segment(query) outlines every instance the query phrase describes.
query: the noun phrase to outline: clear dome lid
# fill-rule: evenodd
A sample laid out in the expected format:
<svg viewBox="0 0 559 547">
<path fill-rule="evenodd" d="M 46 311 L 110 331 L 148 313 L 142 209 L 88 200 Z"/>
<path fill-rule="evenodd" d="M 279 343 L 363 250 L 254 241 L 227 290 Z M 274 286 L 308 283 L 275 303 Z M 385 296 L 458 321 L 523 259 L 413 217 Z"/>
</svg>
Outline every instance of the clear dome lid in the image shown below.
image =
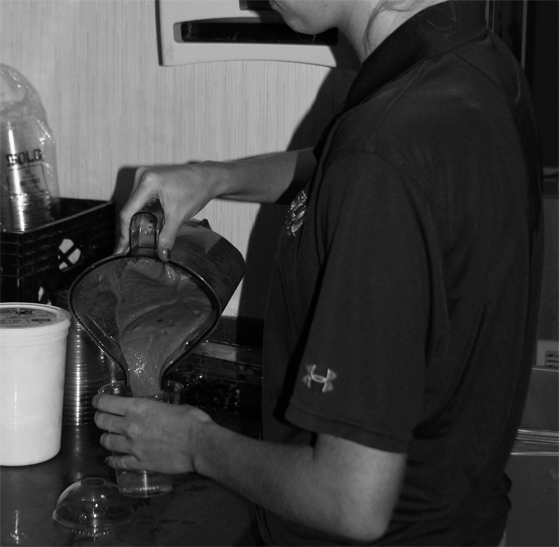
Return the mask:
<svg viewBox="0 0 559 547">
<path fill-rule="evenodd" d="M 134 511 L 129 500 L 119 493 L 116 485 L 102 478 L 91 477 L 75 482 L 62 492 L 57 501 L 53 516 L 55 522 L 80 534 L 92 537 L 96 537 L 113 532 L 133 522 L 134 518 Z"/>
</svg>

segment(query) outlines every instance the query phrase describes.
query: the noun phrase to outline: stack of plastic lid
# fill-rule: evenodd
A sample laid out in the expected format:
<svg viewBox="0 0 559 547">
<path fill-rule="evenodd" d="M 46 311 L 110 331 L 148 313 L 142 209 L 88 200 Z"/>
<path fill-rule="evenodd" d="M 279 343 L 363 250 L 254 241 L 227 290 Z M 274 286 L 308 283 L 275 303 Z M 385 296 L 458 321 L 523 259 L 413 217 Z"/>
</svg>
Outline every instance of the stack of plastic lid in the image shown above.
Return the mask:
<svg viewBox="0 0 559 547">
<path fill-rule="evenodd" d="M 92 404 L 92 399 L 101 386 L 112 382 L 111 368 L 108 360 L 87 332 L 73 319 L 68 333 L 66 355 L 65 384 L 63 414 L 63 425 L 81 425 L 93 422 L 95 410 Z M 63 291 L 58 294 L 57 305 L 62 308 L 67 308 L 68 291 Z"/>
</svg>

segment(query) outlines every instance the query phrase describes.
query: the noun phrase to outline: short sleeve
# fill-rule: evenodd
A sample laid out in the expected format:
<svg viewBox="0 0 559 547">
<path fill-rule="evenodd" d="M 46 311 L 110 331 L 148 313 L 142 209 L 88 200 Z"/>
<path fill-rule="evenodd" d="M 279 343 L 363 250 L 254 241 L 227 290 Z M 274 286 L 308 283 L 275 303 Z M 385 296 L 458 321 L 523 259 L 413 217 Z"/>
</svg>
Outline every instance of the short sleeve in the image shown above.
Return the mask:
<svg viewBox="0 0 559 547">
<path fill-rule="evenodd" d="M 339 436 L 371 447 L 394 452 L 405 452 L 421 412 L 425 379 L 426 343 L 429 322 L 430 270 L 433 266 L 429 253 L 430 214 L 421 184 L 376 154 L 368 152 L 354 152 L 342 156 L 328 167 L 317 190 L 315 216 L 309 221 L 315 223 L 316 243 L 324 248 L 319 287 L 313 307 L 311 325 L 286 417 L 293 424 L 309 431 Z"/>
</svg>

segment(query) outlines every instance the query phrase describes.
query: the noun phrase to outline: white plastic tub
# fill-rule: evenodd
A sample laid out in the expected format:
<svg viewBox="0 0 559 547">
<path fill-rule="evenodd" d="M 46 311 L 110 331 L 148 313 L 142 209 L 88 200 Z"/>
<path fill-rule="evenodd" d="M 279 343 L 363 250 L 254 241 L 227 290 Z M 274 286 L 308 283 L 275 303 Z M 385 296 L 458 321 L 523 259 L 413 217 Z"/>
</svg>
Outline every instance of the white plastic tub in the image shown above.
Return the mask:
<svg viewBox="0 0 559 547">
<path fill-rule="evenodd" d="M 60 451 L 66 348 L 67 338 L 71 317 L 69 312 L 53 306 L 19 303 L 0 303 L 0 465 L 17 466 L 39 463 L 54 457 Z"/>
</svg>

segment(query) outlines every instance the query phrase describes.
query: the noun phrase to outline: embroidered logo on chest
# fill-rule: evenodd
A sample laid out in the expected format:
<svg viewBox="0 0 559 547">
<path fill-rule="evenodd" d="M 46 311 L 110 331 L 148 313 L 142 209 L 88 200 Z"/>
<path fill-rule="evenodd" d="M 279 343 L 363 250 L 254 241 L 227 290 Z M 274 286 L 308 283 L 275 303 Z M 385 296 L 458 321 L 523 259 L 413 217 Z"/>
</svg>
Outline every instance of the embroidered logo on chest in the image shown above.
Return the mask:
<svg viewBox="0 0 559 547">
<path fill-rule="evenodd" d="M 322 393 L 330 392 L 334 390 L 333 381 L 336 379 L 337 375 L 335 372 L 328 368 L 325 376 L 316 373 L 317 366 L 315 364 L 306 366 L 307 373 L 302 379 L 306 386 L 310 389 L 314 383 L 318 384 L 322 384 Z"/>
<path fill-rule="evenodd" d="M 304 221 L 306 210 L 307 196 L 305 191 L 301 191 L 293 201 L 291 204 L 286 216 L 285 223 L 285 229 L 288 236 L 296 236 L 296 232 L 300 229 Z"/>
</svg>

